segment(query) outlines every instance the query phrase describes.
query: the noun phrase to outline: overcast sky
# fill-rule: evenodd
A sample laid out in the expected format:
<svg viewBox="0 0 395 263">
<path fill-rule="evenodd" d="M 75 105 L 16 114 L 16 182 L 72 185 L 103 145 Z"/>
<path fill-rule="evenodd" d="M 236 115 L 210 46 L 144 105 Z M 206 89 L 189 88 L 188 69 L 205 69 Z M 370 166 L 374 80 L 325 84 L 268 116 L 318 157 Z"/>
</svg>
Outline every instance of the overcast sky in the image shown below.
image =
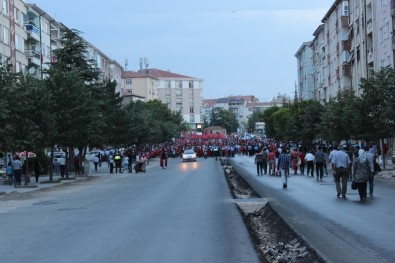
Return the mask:
<svg viewBox="0 0 395 263">
<path fill-rule="evenodd" d="M 51 16 L 68 27 L 82 31 L 82 37 L 123 66 L 128 61 L 127 70 L 137 71 L 139 67 L 139 59 L 144 57 L 148 59 L 150 68 L 155 68 L 193 77 L 203 79 L 203 99 L 225 97 L 231 95 L 253 95 L 262 101 L 268 101 L 280 93 L 293 97 L 297 75 L 297 64 L 294 55 L 303 43 L 313 39 L 313 33 L 321 23 L 320 22 L 335 0 L 285 0 L 281 1 L 263 0 L 200 0 L 196 1 L 180 0 L 52 0 L 24 0 L 28 3 L 35 3 Z"/>
</svg>

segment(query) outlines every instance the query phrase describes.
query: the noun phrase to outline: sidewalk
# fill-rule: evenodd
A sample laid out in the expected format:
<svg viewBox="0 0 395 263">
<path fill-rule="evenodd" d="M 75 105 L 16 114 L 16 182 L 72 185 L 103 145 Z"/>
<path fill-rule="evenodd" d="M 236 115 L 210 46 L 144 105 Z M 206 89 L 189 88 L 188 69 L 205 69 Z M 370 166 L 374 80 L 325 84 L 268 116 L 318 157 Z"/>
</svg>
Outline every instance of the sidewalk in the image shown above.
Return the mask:
<svg viewBox="0 0 395 263">
<path fill-rule="evenodd" d="M 116 174 L 114 169 L 114 173 L 110 175 L 110 170 L 107 162 L 103 162 L 101 166 L 99 167 L 97 172 L 95 172 L 93 163 L 89 161 L 90 167 L 85 167 L 84 175 L 75 175 L 74 172 L 69 172 L 69 179 L 65 179 L 61 180 L 60 173 L 54 173 L 52 182 L 49 182 L 49 175 L 41 175 L 39 178 L 38 183 L 35 182 L 35 177 L 33 176 L 30 177 L 30 183 L 26 186 L 23 185 L 23 180 L 21 186 L 15 187 L 12 185 L 4 184 L 5 179 L 0 178 L 0 196 L 12 193 L 24 193 L 38 190 L 61 185 L 62 184 L 71 183 L 84 180 L 91 177 L 110 177 L 124 175 L 124 176 L 131 175 L 136 175 L 135 170 L 131 173 L 125 172 Z M 151 159 L 147 168 L 147 173 L 155 164 L 155 166 L 160 164 L 157 158 Z"/>
</svg>

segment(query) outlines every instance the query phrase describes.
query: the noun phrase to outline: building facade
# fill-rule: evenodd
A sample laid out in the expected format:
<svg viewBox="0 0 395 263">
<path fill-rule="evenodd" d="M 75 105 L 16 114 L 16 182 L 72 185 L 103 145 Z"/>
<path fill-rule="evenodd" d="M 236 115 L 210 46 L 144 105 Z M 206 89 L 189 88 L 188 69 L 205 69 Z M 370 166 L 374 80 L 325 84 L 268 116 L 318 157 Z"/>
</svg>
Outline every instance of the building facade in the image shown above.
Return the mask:
<svg viewBox="0 0 395 263">
<path fill-rule="evenodd" d="M 122 76 L 121 87 L 123 94 L 130 99 L 137 100 L 137 99 L 147 101 L 157 99 L 168 106 L 171 111 L 181 112 L 183 118 L 191 130 L 194 131 L 200 130 L 204 122 L 203 117 L 202 92 L 203 81 L 204 80 L 166 71 L 155 69 L 141 68 L 138 72 L 127 71 L 123 72 Z"/>
<path fill-rule="evenodd" d="M 312 54 L 311 64 L 312 66 L 313 98 L 322 102 L 327 102 L 331 98 L 336 96 L 339 91 L 353 90 L 357 96 L 361 96 L 360 84 L 362 78 L 368 79 L 372 77 L 373 72 L 387 66 L 394 67 L 395 38 L 394 34 L 395 0 L 336 0 L 330 8 L 313 34 L 314 38 L 310 43 Z M 303 73 L 304 65 L 309 64 L 304 60 L 309 56 L 302 56 L 305 50 L 305 42 L 296 54 L 298 69 L 298 93 L 300 99 L 310 99 L 304 96 L 306 77 Z"/>
<path fill-rule="evenodd" d="M 26 16 L 27 12 L 25 4 L 19 0 L 12 1 L 8 0 L 4 0 L 0 2 L 0 63 L 3 65 L 10 64 L 12 72 L 26 72 L 28 62 L 25 53 L 25 43 L 27 36 L 24 25 L 24 17 Z"/>
<path fill-rule="evenodd" d="M 298 64 L 297 73 L 299 81 L 298 89 L 299 99 L 305 100 L 309 100 L 314 98 L 314 80 L 313 55 L 313 50 L 311 46 L 312 41 L 306 42 L 302 44 L 298 51 L 296 52 L 295 56 L 297 59 Z"/>
</svg>

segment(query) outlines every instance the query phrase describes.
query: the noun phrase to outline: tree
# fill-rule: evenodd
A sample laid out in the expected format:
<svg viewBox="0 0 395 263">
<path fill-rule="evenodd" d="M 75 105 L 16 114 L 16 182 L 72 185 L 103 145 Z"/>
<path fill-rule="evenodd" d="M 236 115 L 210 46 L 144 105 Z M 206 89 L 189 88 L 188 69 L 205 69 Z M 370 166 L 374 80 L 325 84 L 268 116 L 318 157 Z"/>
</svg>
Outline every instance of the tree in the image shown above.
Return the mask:
<svg viewBox="0 0 395 263">
<path fill-rule="evenodd" d="M 236 132 L 239 126 L 236 116 L 231 110 L 227 110 L 220 108 L 218 108 L 212 111 L 210 126 L 220 126 L 226 129 L 228 134 L 229 133 Z"/>
<path fill-rule="evenodd" d="M 280 109 L 279 107 L 275 106 L 274 106 L 265 110 L 262 114 L 263 121 L 265 122 L 265 132 L 267 137 L 273 138 L 277 138 L 275 128 L 274 122 L 273 115 L 276 111 Z"/>
<path fill-rule="evenodd" d="M 282 107 L 274 113 L 273 112 L 274 127 L 276 138 L 280 140 L 290 140 L 292 139 L 288 128 L 289 128 L 288 124 L 290 120 L 291 116 L 291 112 L 290 108 L 286 108 Z"/>
<path fill-rule="evenodd" d="M 260 111 L 255 111 L 248 117 L 247 124 L 247 129 L 250 130 L 255 130 L 255 123 L 258 122 L 263 122 L 262 112 Z"/>
<path fill-rule="evenodd" d="M 355 105 L 356 101 L 356 97 L 352 91 L 344 91 L 338 93 L 336 97 L 332 99 L 327 103 L 324 113 L 322 117 L 322 134 L 327 138 L 332 141 L 338 142 L 352 138 L 353 134 L 352 132 L 355 126 L 352 125 L 352 119 L 356 109 Z"/>
<path fill-rule="evenodd" d="M 393 69 L 389 67 L 386 67 L 377 72 L 374 73 L 372 78 L 368 79 L 362 79 L 360 86 L 363 92 L 361 98 L 364 125 L 365 129 L 363 134 L 366 139 L 382 139 L 392 137 L 395 132 L 395 74 Z"/>
</svg>

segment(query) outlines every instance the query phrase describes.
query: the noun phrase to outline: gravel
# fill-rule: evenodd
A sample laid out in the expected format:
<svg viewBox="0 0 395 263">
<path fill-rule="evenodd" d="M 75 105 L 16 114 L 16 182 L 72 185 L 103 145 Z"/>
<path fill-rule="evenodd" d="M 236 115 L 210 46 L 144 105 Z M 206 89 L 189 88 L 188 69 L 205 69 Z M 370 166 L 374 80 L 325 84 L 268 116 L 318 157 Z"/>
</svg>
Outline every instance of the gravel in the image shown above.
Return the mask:
<svg viewBox="0 0 395 263">
<path fill-rule="evenodd" d="M 262 262 L 279 263 L 293 262 L 304 263 L 325 262 L 312 248 L 308 246 L 308 243 L 299 236 L 278 214 L 270 205 L 266 199 L 261 198 L 235 170 L 229 164 L 226 158 L 221 158 L 221 165 L 223 165 L 225 176 L 236 203 L 237 204 L 251 235 L 251 237 L 256 246 L 257 251 L 261 254 Z"/>
</svg>

